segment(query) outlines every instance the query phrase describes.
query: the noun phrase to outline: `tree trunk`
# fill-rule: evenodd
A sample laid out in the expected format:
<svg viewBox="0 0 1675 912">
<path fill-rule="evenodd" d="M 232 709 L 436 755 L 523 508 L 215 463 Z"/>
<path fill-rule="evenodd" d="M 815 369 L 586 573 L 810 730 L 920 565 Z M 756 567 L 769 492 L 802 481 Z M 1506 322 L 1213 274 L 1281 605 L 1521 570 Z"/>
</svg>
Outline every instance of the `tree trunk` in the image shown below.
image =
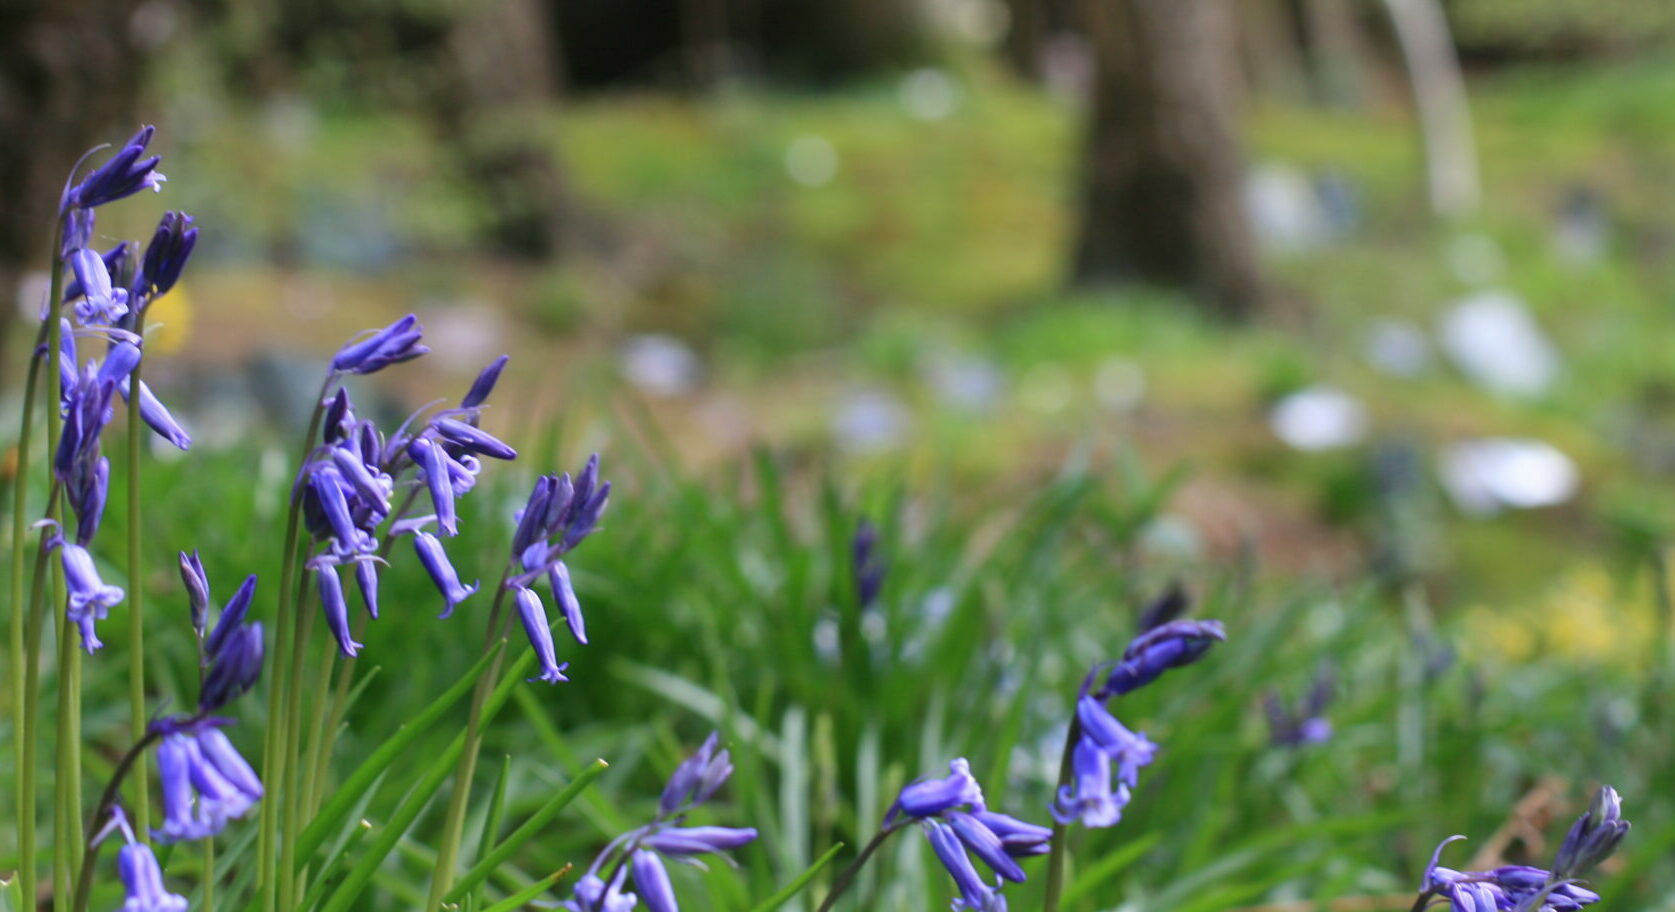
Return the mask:
<svg viewBox="0 0 1675 912">
<path fill-rule="evenodd" d="M 1230 0 L 1087 0 L 1088 27 L 1097 59 L 1095 95 L 1086 148 L 1081 236 L 1075 253 L 1074 280 L 1079 285 L 1140 282 L 1179 289 L 1198 296 L 1213 312 L 1230 317 L 1248 316 L 1262 306 L 1266 293 L 1243 203 L 1243 158 L 1236 131 L 1236 14 Z"/>
<path fill-rule="evenodd" d="M 0 144 L 0 272 L 0 378 L 15 379 L 6 358 L 12 328 L 18 324 L 17 295 L 21 278 L 29 271 L 45 268 L 54 211 L 69 169 L 86 150 L 100 142 L 121 143 L 141 124 L 131 118 L 139 79 L 139 56 L 128 31 L 135 4 L 129 0 L 27 0 L 6 5 L 0 16 L 0 134 L 10 138 Z"/>
</svg>

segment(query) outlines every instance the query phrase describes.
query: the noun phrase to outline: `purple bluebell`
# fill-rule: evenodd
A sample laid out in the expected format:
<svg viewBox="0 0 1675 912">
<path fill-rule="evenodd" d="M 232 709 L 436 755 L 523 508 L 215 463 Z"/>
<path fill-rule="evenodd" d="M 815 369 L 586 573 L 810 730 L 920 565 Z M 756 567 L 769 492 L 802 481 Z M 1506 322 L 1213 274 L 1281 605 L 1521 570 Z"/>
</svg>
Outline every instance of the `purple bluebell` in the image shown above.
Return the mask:
<svg viewBox="0 0 1675 912">
<path fill-rule="evenodd" d="M 1554 875 L 1561 879 L 1584 876 L 1613 853 L 1631 827 L 1630 823 L 1621 818 L 1621 801 L 1617 791 L 1609 786 L 1602 786 L 1596 793 L 1588 809 L 1573 825 L 1562 842 L 1554 863 Z"/>
<path fill-rule="evenodd" d="M 474 409 L 486 401 L 495 387 L 504 368 L 508 362 L 510 356 L 502 354 L 482 370 L 460 402 L 460 409 Z"/>
<path fill-rule="evenodd" d="M 378 588 L 379 580 L 376 563 L 371 560 L 360 560 L 355 562 L 357 585 L 364 607 L 370 618 L 376 620 L 378 616 Z"/>
<path fill-rule="evenodd" d="M 349 429 L 349 424 L 352 419 L 351 404 L 348 392 L 345 388 L 340 387 L 328 402 L 321 426 L 322 439 L 329 443 L 335 443 L 345 438 Z"/>
<path fill-rule="evenodd" d="M 1579 885 L 1575 878 L 1590 863 L 1605 859 L 1628 828 L 1621 819 L 1615 791 L 1608 788 L 1603 790 L 1580 822 L 1584 835 L 1568 836 L 1560 848 L 1553 871 L 1525 865 L 1506 865 L 1486 871 L 1459 871 L 1439 865 L 1442 852 L 1451 843 L 1465 838 L 1456 834 L 1438 844 L 1424 872 L 1415 908 L 1420 908 L 1433 898 L 1446 899 L 1452 912 L 1576 912 L 1600 900 L 1599 894 Z M 1580 847 L 1590 834 L 1599 834 L 1601 854 L 1590 854 Z M 1576 834 L 1580 827 L 1572 826 L 1571 834 Z"/>
<path fill-rule="evenodd" d="M 309 477 L 311 492 L 331 533 L 333 553 L 341 557 L 370 553 L 376 549 L 377 542 L 370 534 L 358 527 L 351 512 L 342 477 L 335 469 L 323 467 L 311 473 Z"/>
<path fill-rule="evenodd" d="M 162 793 L 163 826 L 153 834 L 161 842 L 203 839 L 219 833 L 229 821 L 243 816 L 262 798 L 264 789 L 258 777 L 217 726 L 216 720 L 191 719 L 181 722 L 170 718 L 152 724 L 166 731 L 156 749 Z"/>
<path fill-rule="evenodd" d="M 414 534 L 414 548 L 421 562 L 445 600 L 446 606 L 438 618 L 448 618 L 459 603 L 477 591 L 478 583 L 474 582 L 468 586 L 462 585 L 439 539 L 429 532 L 419 531 Z"/>
<path fill-rule="evenodd" d="M 170 211 L 164 213 L 145 252 L 136 283 L 136 293 L 144 296 L 148 301 L 163 296 L 175 285 L 195 245 L 198 235 L 192 217 L 182 212 Z"/>
<path fill-rule="evenodd" d="M 858 608 L 865 611 L 874 604 L 881 590 L 887 571 L 887 564 L 879 549 L 878 532 L 876 527 L 869 521 L 863 519 L 859 524 L 851 542 L 852 573 Z"/>
<path fill-rule="evenodd" d="M 415 315 L 409 314 L 384 329 L 375 332 L 364 339 L 345 345 L 335 356 L 331 364 L 333 371 L 357 374 L 370 374 L 390 365 L 413 359 L 427 353 L 431 350 L 420 343 L 424 331 Z"/>
<path fill-rule="evenodd" d="M 64 224 L 59 251 L 59 257 L 64 260 L 76 249 L 86 247 L 92 243 L 96 219 L 93 209 L 71 208 L 63 213 Z"/>
<path fill-rule="evenodd" d="M 91 172 L 79 183 L 67 188 L 61 198 L 60 213 L 67 213 L 73 208 L 89 209 L 130 196 L 145 189 L 159 190 L 166 177 L 155 170 L 160 160 L 159 156 L 145 156 L 145 152 L 155 132 L 155 127 L 148 125 L 143 127 L 132 137 L 106 162 Z"/>
<path fill-rule="evenodd" d="M 588 642 L 582 610 L 573 586 L 569 566 L 561 559 L 593 531 L 608 502 L 610 482 L 598 482 L 598 456 L 593 455 L 574 482 L 568 475 L 539 477 L 518 516 L 513 538 L 513 557 L 522 572 L 508 579 L 507 584 L 520 599 L 540 578 L 546 578 L 571 633 L 581 645 Z M 532 645 L 539 651 L 548 647 L 550 632 L 543 641 L 531 633 Z M 532 608 L 539 605 L 539 598 L 530 593 L 534 600 Z"/>
<path fill-rule="evenodd" d="M 348 612 L 337 567 L 331 563 L 320 563 L 313 567 L 317 578 L 317 586 L 323 610 L 332 634 L 337 642 L 343 655 L 351 658 L 357 655 L 363 644 L 354 641 L 349 627 Z"/>
<path fill-rule="evenodd" d="M 63 541 L 59 545 L 68 594 L 67 619 L 79 627 L 84 647 L 89 654 L 103 646 L 96 636 L 94 621 L 106 619 L 109 607 L 121 602 L 125 596 L 123 588 L 105 584 L 99 576 L 91 555 L 84 546 Z"/>
<path fill-rule="evenodd" d="M 428 438 L 421 437 L 415 439 L 409 444 L 407 452 L 420 469 L 422 478 L 428 489 L 439 527 L 444 534 L 451 537 L 458 534 L 455 498 L 451 474 L 448 468 L 446 455 L 441 448 Z"/>
<path fill-rule="evenodd" d="M 153 431 L 178 449 L 184 451 L 189 449 L 192 441 L 189 433 L 184 429 L 155 395 L 143 380 L 139 382 L 140 414 L 142 421 L 150 427 Z M 131 384 L 129 379 L 125 378 L 119 383 L 117 388 L 126 403 L 131 393 Z"/>
<path fill-rule="evenodd" d="M 109 283 L 114 286 L 123 285 L 120 277 L 132 268 L 133 244 L 123 240 L 100 255 Z M 85 297 L 87 292 L 73 263 L 86 245 L 81 245 L 68 251 L 66 258 L 71 261 L 72 273 L 69 281 L 65 283 L 62 300 L 66 303 Z"/>
<path fill-rule="evenodd" d="M 229 638 L 243 625 L 257 585 L 257 576 L 251 573 L 241 584 L 239 588 L 223 608 L 215 626 L 207 638 L 204 648 L 205 657 L 213 661 L 221 652 Z"/>
<path fill-rule="evenodd" d="M 649 912 L 678 912 L 678 904 L 663 861 L 656 852 L 642 849 L 632 852 L 631 869 L 635 886 L 646 903 Z"/>
<path fill-rule="evenodd" d="M 899 814 L 916 819 L 933 817 L 954 809 L 965 807 L 980 809 L 985 807 L 983 793 L 980 785 L 971 772 L 969 762 L 964 758 L 958 758 L 950 763 L 950 776 L 920 780 L 904 787 L 886 817 L 886 824 Z"/>
<path fill-rule="evenodd" d="M 78 466 L 67 493 L 77 520 L 76 542 L 84 546 L 90 544 L 98 530 L 107 501 L 110 469 L 109 460 L 101 456 L 90 465 Z"/>
<path fill-rule="evenodd" d="M 200 642 L 205 637 L 210 597 L 208 580 L 199 553 L 195 550 L 189 554 L 184 551 L 179 552 L 179 566 L 181 579 L 187 591 L 189 612 L 192 629 Z"/>
<path fill-rule="evenodd" d="M 1163 592 L 1149 602 L 1142 608 L 1137 621 L 1137 630 L 1144 632 L 1173 621 L 1183 616 L 1192 606 L 1191 595 L 1180 581 L 1174 580 L 1167 585 Z"/>
<path fill-rule="evenodd" d="M 532 680 L 540 680 L 550 683 L 557 683 L 570 680 L 563 674 L 569 663 L 561 664 L 557 662 L 548 619 L 539 595 L 527 587 L 515 590 L 514 597 L 519 617 L 534 650 L 542 673 Z"/>
<path fill-rule="evenodd" d="M 473 454 L 504 460 L 516 459 L 516 451 L 504 442 L 482 430 L 469 424 L 450 418 L 439 418 L 431 425 L 443 440 Z"/>
<path fill-rule="evenodd" d="M 348 484 L 363 504 L 379 521 L 390 513 L 389 498 L 393 491 L 393 481 L 390 476 L 366 464 L 360 454 L 351 448 L 343 446 L 334 446 L 330 448 L 331 463 L 337 470 L 342 481 Z"/>
<path fill-rule="evenodd" d="M 1086 826 L 1096 828 L 1113 826 L 1120 821 L 1123 807 L 1129 802 L 1131 788 L 1126 782 L 1119 782 L 1113 791 L 1111 777 L 1111 757 L 1086 738 L 1077 741 L 1073 749 L 1071 784 L 1060 787 L 1051 809 L 1052 816 L 1062 825 L 1079 821 Z"/>
<path fill-rule="evenodd" d="M 249 624 L 240 624 L 224 637 L 200 689 L 199 712 L 205 714 L 216 712 L 250 689 L 260 677 L 264 656 L 263 630 L 260 622 Z"/>
<path fill-rule="evenodd" d="M 956 910 L 971 909 L 980 912 L 1005 912 L 1006 904 L 997 887 L 992 887 L 984 881 L 968 857 L 965 847 L 951 826 L 935 820 L 926 820 L 923 825 L 928 839 L 936 855 L 953 879 L 960 895 L 950 907 Z"/>
<path fill-rule="evenodd" d="M 159 863 L 149 847 L 136 841 L 131 836 L 118 852 L 118 867 L 125 893 L 124 903 L 117 912 L 186 912 L 190 905 L 184 896 L 169 893 L 164 883 Z"/>
<path fill-rule="evenodd" d="M 128 293 L 126 289 L 114 287 L 106 264 L 98 252 L 82 247 L 71 254 L 70 263 L 82 292 L 82 300 L 74 307 L 77 320 L 86 325 L 116 325 L 129 311 Z"/>
<path fill-rule="evenodd" d="M 1117 696 L 1131 692 L 1151 682 L 1169 669 L 1191 664 L 1204 655 L 1213 644 L 1226 639 L 1225 631 L 1219 621 L 1175 620 L 1146 631 L 1132 641 L 1117 664 L 1111 671 L 1099 693 L 1102 697 Z"/>
<path fill-rule="evenodd" d="M 981 810 L 971 814 L 997 836 L 1009 854 L 1015 858 L 1045 854 L 1050 850 L 1051 828 L 1034 824 L 997 812 Z"/>
<path fill-rule="evenodd" d="M 1151 763 L 1158 747 L 1142 733 L 1136 733 L 1123 726 L 1106 708 L 1102 702 L 1088 694 L 1078 699 L 1077 718 L 1084 738 L 1111 758 L 1117 769 L 1117 779 L 1131 787 L 1137 786 L 1139 769 Z"/>
<path fill-rule="evenodd" d="M 584 645 L 588 642 L 585 629 L 585 622 L 579 603 L 572 586 L 568 569 L 563 561 L 555 561 L 548 569 L 549 584 L 566 622 L 567 626 L 578 643 Z"/>
<path fill-rule="evenodd" d="M 1322 743 L 1330 739 L 1332 732 L 1331 722 L 1323 716 L 1331 700 L 1334 687 L 1334 677 L 1330 665 L 1322 663 L 1308 692 L 1294 708 L 1286 705 L 1277 693 L 1271 690 L 1264 695 L 1264 708 L 1269 724 L 1271 745 L 1284 747 L 1299 747 Z"/>
<path fill-rule="evenodd" d="M 1022 869 L 1013 859 L 1012 854 L 997 834 L 978 818 L 971 814 L 957 810 L 948 812 L 944 817 L 967 849 L 1001 878 L 1013 882 L 1022 882 L 1026 879 Z"/>
<path fill-rule="evenodd" d="M 682 762 L 672 774 L 659 799 L 657 815 L 651 823 L 617 836 L 598 854 L 578 882 L 571 898 L 559 906 L 572 912 L 617 912 L 634 908 L 637 898 L 644 898 L 652 912 L 678 912 L 678 902 L 668 878 L 664 859 L 691 860 L 692 856 L 724 852 L 747 845 L 758 837 L 756 829 L 708 826 L 682 827 L 687 812 L 713 795 L 733 769 L 726 749 L 717 750 L 718 736 L 712 732 L 696 754 Z M 625 874 L 632 871 L 638 894 L 620 892 Z M 602 873 L 615 867 L 612 875 Z"/>
<path fill-rule="evenodd" d="M 616 874 L 608 884 L 595 873 L 588 873 L 578 881 L 571 899 L 560 903 L 560 907 L 573 912 L 628 912 L 637 906 L 637 894 L 622 892 L 623 883 L 629 868 L 625 865 L 618 869 Z"/>
</svg>

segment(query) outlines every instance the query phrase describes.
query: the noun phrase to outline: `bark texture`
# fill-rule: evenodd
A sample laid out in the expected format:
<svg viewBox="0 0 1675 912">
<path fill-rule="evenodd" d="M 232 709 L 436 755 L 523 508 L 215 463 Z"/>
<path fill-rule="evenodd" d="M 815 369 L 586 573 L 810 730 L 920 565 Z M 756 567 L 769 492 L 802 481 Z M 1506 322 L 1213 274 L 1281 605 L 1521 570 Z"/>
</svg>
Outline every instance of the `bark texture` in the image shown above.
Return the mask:
<svg viewBox="0 0 1675 912">
<path fill-rule="evenodd" d="M 1236 120 L 1237 68 L 1236 15 L 1231 0 L 1087 0 L 1085 10 L 1097 60 L 1095 95 L 1087 133 L 1081 230 L 1074 261 L 1074 280 L 1081 285 L 1139 282 L 1180 289 L 1196 296 L 1217 314 L 1239 318 L 1260 309 L 1267 294 L 1243 204 L 1244 167 Z"/>
</svg>

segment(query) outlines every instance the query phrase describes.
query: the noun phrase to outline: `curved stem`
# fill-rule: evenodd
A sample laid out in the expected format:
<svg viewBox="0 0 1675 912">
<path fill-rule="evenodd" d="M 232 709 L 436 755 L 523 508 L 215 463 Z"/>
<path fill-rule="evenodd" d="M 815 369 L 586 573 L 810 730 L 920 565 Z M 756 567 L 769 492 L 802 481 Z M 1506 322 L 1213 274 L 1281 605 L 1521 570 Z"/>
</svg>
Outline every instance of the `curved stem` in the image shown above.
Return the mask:
<svg viewBox="0 0 1675 912">
<path fill-rule="evenodd" d="M 1051 839 L 1043 911 L 1048 912 L 1058 912 L 1064 885 L 1068 827 L 1055 819 Z M 1072 760 L 1074 748 L 1081 735 L 1079 719 L 1073 717 L 1068 730 L 1061 759 L 1057 788 L 1062 789 L 1070 783 L 1072 772 Z"/>
<path fill-rule="evenodd" d="M 889 837 L 903 827 L 897 826 L 886 826 L 879 831 L 862 849 L 854 860 L 836 878 L 831 889 L 824 898 L 816 912 L 830 912 L 837 900 L 854 882 L 860 871 L 871 857 L 884 843 Z"/>
<path fill-rule="evenodd" d="M 1434 894 L 1431 890 L 1421 891 L 1412 907 L 1409 912 L 1423 912 Z"/>
<path fill-rule="evenodd" d="M 129 632 L 130 636 L 129 685 L 131 736 L 137 740 L 144 736 L 146 727 L 143 597 L 144 592 L 141 551 L 141 507 L 140 503 L 141 473 L 140 449 L 145 427 L 140 412 L 140 376 L 143 360 L 133 368 L 129 378 L 126 453 L 128 481 L 127 504 L 127 536 Z M 136 790 L 130 803 L 136 831 L 143 842 L 149 829 L 149 791 L 143 787 Z M 143 313 L 136 317 L 136 331 L 144 338 Z"/>
<path fill-rule="evenodd" d="M 122 782 L 146 748 L 161 737 L 157 731 L 148 728 L 118 762 L 90 820 L 90 829 L 97 834 L 99 821 L 115 806 Z M 95 864 L 98 848 L 97 842 L 90 838 L 86 844 L 74 892 L 73 912 L 86 912 L 92 879 L 91 872 Z"/>
</svg>

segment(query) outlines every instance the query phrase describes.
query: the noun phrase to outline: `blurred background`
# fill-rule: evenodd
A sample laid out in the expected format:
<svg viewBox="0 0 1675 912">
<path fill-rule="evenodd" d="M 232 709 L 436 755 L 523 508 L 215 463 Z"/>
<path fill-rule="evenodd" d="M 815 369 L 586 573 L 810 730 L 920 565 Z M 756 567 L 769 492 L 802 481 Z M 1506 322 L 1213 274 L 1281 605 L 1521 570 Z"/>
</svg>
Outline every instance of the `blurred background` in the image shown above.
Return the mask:
<svg viewBox="0 0 1675 912">
<path fill-rule="evenodd" d="M 1614 777 L 1629 807 L 1669 776 L 1654 709 L 1669 679 L 1671 614 L 1663 556 L 1675 505 L 1675 5 L 1637 0 L 320 0 L 11 0 L 0 22 L 0 260 L 6 417 L 13 414 L 57 189 L 81 151 L 156 122 L 165 193 L 101 211 L 101 244 L 145 236 L 163 206 L 192 213 L 203 233 L 187 278 L 158 307 L 147 376 L 197 438 L 194 454 L 155 483 L 216 482 L 194 501 L 206 517 L 257 477 L 276 481 L 325 356 L 352 332 L 416 311 L 435 350 L 424 371 L 388 371 L 371 390 L 397 415 L 460 386 L 497 353 L 514 357 L 486 426 L 520 444 L 575 457 L 599 449 L 626 484 L 614 555 L 577 577 L 585 595 L 626 612 L 664 610 L 725 643 L 703 604 L 805 605 L 815 672 L 823 619 L 841 618 L 848 540 L 862 514 L 882 523 L 896 600 L 940 620 L 1034 585 L 1016 605 L 1141 604 L 1173 578 L 1268 625 L 1279 687 L 1300 694 L 1323 657 L 1363 684 L 1361 753 L 1241 816 L 1219 816 L 1172 850 L 1171 877 L 1207 868 L 1220 832 L 1320 816 L 1351 791 L 1370 833 L 1391 807 L 1421 807 L 1438 822 L 1331 868 L 1335 892 L 1400 891 L 1368 870 L 1416 877 L 1432 842 L 1475 822 L 1481 840 L 1553 773 L 1560 816 L 1600 777 Z M 820 679 L 760 682 L 722 660 L 683 659 L 682 672 L 787 725 L 799 705 L 820 720 Z M 1665 805 L 1629 887 L 1652 908 L 1673 907 L 1647 877 L 1675 840 Z M 1200 906 L 1323 895 L 1319 873 L 1291 873 Z M 902 702 L 896 741 L 835 708 L 835 731 L 913 745 L 922 703 Z M 1215 724 L 1252 751 L 1256 683 L 1219 678 L 1249 699 Z M 1013 680 L 995 705 L 1021 744 L 1032 735 Z M 1008 666 L 988 645 L 959 645 L 984 682 Z M 1075 661 L 1031 671 L 1030 682 L 1075 682 Z M 1431 681 L 1448 680 L 1448 710 L 1422 713 Z M 257 546 L 226 540 L 223 579 Z M 1253 774 L 1279 783 L 1298 769 L 1271 758 Z M 671 541 L 698 527 L 739 545 Z M 986 629 L 1074 635 L 1059 622 Z M 649 584 L 636 546 L 666 557 Z M 678 759 L 674 727 L 645 742 Z M 1292 830 L 1293 838 L 1350 839 L 1342 831 Z M 907 626 L 894 642 L 929 664 Z M 673 676 L 645 688 L 670 700 Z"/>
</svg>

